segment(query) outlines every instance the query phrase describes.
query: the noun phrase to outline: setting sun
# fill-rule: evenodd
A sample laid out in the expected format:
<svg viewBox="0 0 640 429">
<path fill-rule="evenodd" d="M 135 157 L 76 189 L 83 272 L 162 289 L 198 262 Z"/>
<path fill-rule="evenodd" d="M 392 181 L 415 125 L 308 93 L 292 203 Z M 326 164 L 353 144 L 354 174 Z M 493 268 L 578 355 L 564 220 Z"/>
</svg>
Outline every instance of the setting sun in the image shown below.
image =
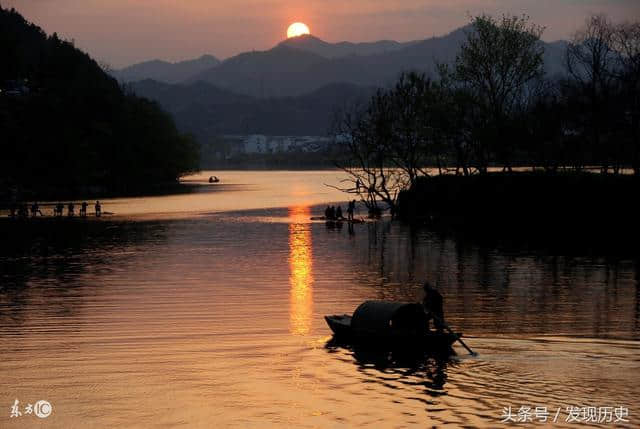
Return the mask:
<svg viewBox="0 0 640 429">
<path fill-rule="evenodd" d="M 310 31 L 308 26 L 303 23 L 297 22 L 292 24 L 288 27 L 287 34 L 288 39 L 289 38 L 296 37 L 303 35 L 310 34 Z"/>
</svg>

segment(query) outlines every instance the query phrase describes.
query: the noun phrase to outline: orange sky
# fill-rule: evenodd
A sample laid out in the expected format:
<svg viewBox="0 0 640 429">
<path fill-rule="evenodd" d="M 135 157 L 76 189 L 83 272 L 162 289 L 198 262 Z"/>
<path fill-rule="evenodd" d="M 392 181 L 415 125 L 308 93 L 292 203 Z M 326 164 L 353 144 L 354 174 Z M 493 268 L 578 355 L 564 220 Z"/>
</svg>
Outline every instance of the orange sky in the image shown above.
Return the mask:
<svg viewBox="0 0 640 429">
<path fill-rule="evenodd" d="M 591 12 L 604 12 L 614 19 L 640 18 L 640 0 L 330 0 L 126 0 L 0 0 L 3 7 L 14 7 L 28 19 L 43 27 L 49 33 L 56 31 L 61 36 L 75 40 L 77 46 L 87 51 L 95 58 L 117 68 L 140 61 L 157 58 L 173 61 L 192 58 L 208 53 L 223 59 L 243 51 L 268 49 L 284 38 L 289 24 L 297 20 L 308 24 L 313 34 L 327 41 L 369 41 L 382 39 L 407 40 L 421 39 L 446 33 L 468 22 L 468 15 L 483 12 L 495 14 L 504 13 L 529 14 L 534 22 L 547 27 L 543 38 L 547 40 L 566 38 Z"/>
</svg>

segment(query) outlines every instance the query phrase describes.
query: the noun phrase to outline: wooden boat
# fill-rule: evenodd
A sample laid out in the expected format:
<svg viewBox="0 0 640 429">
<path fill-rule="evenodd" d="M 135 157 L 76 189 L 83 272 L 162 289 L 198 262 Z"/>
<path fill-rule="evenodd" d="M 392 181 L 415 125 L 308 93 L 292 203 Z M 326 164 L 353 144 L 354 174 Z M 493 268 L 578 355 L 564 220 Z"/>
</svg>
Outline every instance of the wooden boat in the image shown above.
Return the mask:
<svg viewBox="0 0 640 429">
<path fill-rule="evenodd" d="M 428 330 L 426 316 L 421 305 L 416 303 L 402 303 L 379 301 L 365 301 L 354 312 L 352 317 L 346 314 L 325 316 L 325 320 L 337 339 L 355 343 L 372 345 L 422 349 L 441 354 L 453 354 L 452 345 L 461 334 L 438 332 Z"/>
<path fill-rule="evenodd" d="M 340 315 L 324 316 L 325 320 L 333 332 L 335 336 L 342 338 L 348 339 L 351 335 L 351 322 L 352 316 L 345 314 L 344 315 Z"/>
</svg>

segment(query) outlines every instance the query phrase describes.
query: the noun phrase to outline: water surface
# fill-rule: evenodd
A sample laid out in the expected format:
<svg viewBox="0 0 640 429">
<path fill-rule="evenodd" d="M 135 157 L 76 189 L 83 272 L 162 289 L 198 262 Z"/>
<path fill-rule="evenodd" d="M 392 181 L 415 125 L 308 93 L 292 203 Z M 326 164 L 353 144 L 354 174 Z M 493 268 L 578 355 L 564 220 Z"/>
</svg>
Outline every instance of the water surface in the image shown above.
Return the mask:
<svg viewBox="0 0 640 429">
<path fill-rule="evenodd" d="M 194 179 L 200 181 L 216 173 L 227 187 L 173 196 L 107 200 L 104 206 L 117 214 L 85 222 L 1 227 L 8 238 L 0 250 L 0 340 L 2 345 L 0 373 L 0 427 L 8 427 L 278 427 L 498 427 L 504 407 L 539 406 L 563 410 L 554 428 L 576 426 L 566 422 L 567 406 L 626 407 L 630 415 L 626 427 L 637 427 L 640 410 L 640 301 L 637 258 L 570 255 L 479 244 L 386 221 L 338 229 L 308 219 L 320 213 L 326 203 L 344 198 L 321 183 L 341 180 L 335 172 L 232 172 L 223 174 L 211 172 Z M 449 323 L 466 334 L 467 343 L 480 353 L 474 359 L 458 348 L 459 357 L 446 362 L 422 357 L 370 353 L 334 345 L 322 315 L 350 312 L 364 299 L 421 300 L 420 285 L 428 279 L 442 290 Z M 53 403 L 54 413 L 45 419 L 27 415 L 11 419 L 10 408 L 16 398 L 21 404 L 45 399 Z"/>
</svg>

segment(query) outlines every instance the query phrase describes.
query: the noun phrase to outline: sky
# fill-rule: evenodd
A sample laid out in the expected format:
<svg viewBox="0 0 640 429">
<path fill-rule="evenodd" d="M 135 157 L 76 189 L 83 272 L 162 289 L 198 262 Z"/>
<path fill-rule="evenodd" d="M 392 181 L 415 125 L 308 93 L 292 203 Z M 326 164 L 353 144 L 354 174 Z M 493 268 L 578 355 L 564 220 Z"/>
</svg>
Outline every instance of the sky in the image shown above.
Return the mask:
<svg viewBox="0 0 640 429">
<path fill-rule="evenodd" d="M 116 68 L 151 59 L 178 61 L 210 54 L 223 59 L 245 51 L 269 49 L 285 38 L 288 25 L 297 21 L 306 23 L 314 35 L 329 42 L 348 41 L 356 42 L 386 39 L 408 41 L 443 35 L 469 22 L 469 17 L 480 13 L 528 15 L 533 23 L 547 27 L 542 39 L 548 40 L 567 39 L 591 13 L 606 13 L 613 21 L 640 19 L 640 0 L 364 0 L 81 0 L 0 0 L 0 5 L 6 8 L 14 7 L 29 20 L 40 26 L 48 33 L 57 32 L 60 37 L 74 40 L 76 46 L 86 51 L 97 60 Z"/>
</svg>

